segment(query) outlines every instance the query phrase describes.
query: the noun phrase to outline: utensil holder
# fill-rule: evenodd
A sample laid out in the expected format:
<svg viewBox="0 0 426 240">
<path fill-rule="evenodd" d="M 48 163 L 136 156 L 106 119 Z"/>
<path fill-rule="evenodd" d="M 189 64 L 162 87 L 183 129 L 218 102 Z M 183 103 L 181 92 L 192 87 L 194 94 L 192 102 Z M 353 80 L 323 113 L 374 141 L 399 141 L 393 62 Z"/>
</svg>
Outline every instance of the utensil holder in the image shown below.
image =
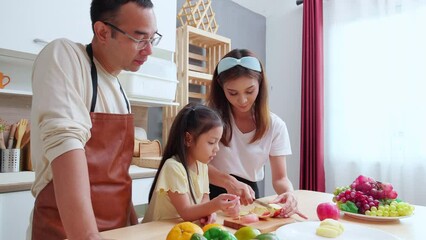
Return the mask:
<svg viewBox="0 0 426 240">
<path fill-rule="evenodd" d="M 21 171 L 23 166 L 22 149 L 2 149 L 0 153 L 1 165 L 1 172 L 17 172 Z"/>
</svg>

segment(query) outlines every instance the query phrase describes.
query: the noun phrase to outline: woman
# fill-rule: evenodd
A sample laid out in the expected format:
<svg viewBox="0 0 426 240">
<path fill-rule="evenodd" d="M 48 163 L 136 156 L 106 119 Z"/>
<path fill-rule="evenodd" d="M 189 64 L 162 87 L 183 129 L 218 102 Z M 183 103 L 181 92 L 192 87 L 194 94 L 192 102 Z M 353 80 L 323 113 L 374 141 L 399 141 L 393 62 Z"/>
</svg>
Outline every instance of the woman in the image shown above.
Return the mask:
<svg viewBox="0 0 426 240">
<path fill-rule="evenodd" d="M 251 51 L 244 49 L 234 49 L 222 58 L 216 67 L 213 77 L 210 93 L 207 101 L 208 105 L 219 112 L 225 124 L 220 148 L 214 160 L 209 163 L 209 172 L 211 199 L 221 193 L 226 192 L 240 196 L 241 203 L 245 205 L 252 203 L 254 198 L 259 198 L 257 183 L 264 178 L 264 166 L 269 159 L 271 167 L 273 188 L 278 195 L 272 202 L 277 203 L 283 203 L 282 217 L 288 217 L 295 213 L 305 217 L 297 211 L 297 202 L 293 194 L 293 186 L 287 175 L 286 168 L 286 155 L 292 154 L 286 125 L 279 117 L 269 111 L 268 102 L 268 86 L 262 65 Z"/>
</svg>

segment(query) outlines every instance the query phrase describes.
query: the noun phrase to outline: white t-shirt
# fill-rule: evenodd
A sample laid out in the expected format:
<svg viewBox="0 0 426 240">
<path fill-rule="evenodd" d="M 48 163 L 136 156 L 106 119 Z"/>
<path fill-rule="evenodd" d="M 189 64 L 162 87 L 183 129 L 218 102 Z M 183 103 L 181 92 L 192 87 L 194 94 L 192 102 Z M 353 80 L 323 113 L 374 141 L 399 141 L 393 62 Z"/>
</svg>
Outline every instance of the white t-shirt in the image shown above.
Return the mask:
<svg viewBox="0 0 426 240">
<path fill-rule="evenodd" d="M 91 138 L 90 130 L 92 126 L 90 116 L 90 110 L 93 92 L 92 88 L 91 69 L 90 61 L 85 49 L 85 45 L 72 42 L 66 39 L 59 39 L 51 42 L 40 52 L 36 59 L 33 67 L 32 86 L 33 90 L 31 120 L 31 140 L 32 162 L 35 169 L 35 181 L 32 187 L 32 192 L 35 197 L 52 180 L 51 161 L 65 152 L 76 149 L 83 149 L 86 143 Z M 121 93 L 118 78 L 108 73 L 95 58 L 94 60 L 98 75 L 98 92 L 95 112 L 124 114 L 128 112 L 125 99 Z"/>
<path fill-rule="evenodd" d="M 255 133 L 255 130 L 248 133 L 243 133 L 238 129 L 231 114 L 232 138 L 227 148 L 222 143 L 214 159 L 209 163 L 221 171 L 238 176 L 253 182 L 263 180 L 264 176 L 264 166 L 269 159 L 269 156 L 274 156 L 291 155 L 291 149 L 288 132 L 285 122 L 276 115 L 271 112 L 271 126 L 262 138 L 253 143 L 249 143 Z"/>
</svg>

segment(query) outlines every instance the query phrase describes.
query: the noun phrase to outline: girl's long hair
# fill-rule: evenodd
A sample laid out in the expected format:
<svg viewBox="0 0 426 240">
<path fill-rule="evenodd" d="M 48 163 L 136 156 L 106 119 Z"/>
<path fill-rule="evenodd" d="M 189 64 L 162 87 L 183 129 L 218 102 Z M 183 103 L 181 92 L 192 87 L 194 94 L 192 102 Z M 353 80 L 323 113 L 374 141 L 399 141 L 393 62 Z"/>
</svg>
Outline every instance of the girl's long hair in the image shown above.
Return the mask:
<svg viewBox="0 0 426 240">
<path fill-rule="evenodd" d="M 162 160 L 161 161 L 155 177 L 149 193 L 149 201 L 150 203 L 160 173 L 166 161 L 174 156 L 182 164 L 185 169 L 188 180 L 190 192 L 194 203 L 196 203 L 194 194 L 192 188 L 191 180 L 189 176 L 185 139 L 186 133 L 190 133 L 195 143 L 200 135 L 207 132 L 213 128 L 223 126 L 223 123 L 220 117 L 213 109 L 198 103 L 189 103 L 182 109 L 179 112 L 175 118 L 171 127 L 166 146 L 163 152 Z"/>
<path fill-rule="evenodd" d="M 218 74 L 217 67 L 216 66 L 207 100 L 207 105 L 218 112 L 224 122 L 224 127 L 221 141 L 225 146 L 229 146 L 229 143 L 232 138 L 232 131 L 231 118 L 232 110 L 230 102 L 227 99 L 223 87 L 226 82 L 234 80 L 242 76 L 244 76 L 257 79 L 259 84 L 259 92 L 253 107 L 253 115 L 256 127 L 256 131 L 250 143 L 262 138 L 270 126 L 270 113 L 268 103 L 268 85 L 263 66 L 261 65 L 261 72 L 259 72 L 237 65 Z M 233 49 L 222 58 L 231 57 L 238 59 L 248 56 L 256 57 L 252 52 L 246 49 Z"/>
</svg>

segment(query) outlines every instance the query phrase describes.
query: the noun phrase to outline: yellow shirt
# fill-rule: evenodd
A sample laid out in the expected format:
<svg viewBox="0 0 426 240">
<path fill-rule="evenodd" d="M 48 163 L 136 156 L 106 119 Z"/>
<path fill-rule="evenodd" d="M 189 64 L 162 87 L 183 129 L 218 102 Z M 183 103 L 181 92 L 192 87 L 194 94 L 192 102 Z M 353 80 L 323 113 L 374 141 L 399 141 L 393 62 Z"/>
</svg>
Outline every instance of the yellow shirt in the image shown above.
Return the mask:
<svg viewBox="0 0 426 240">
<path fill-rule="evenodd" d="M 187 176 L 184 168 L 182 164 L 173 158 L 169 158 L 165 163 L 159 175 L 152 198 L 142 222 L 147 222 L 168 219 L 178 218 L 180 217 L 176 209 L 173 205 L 167 193 L 168 191 L 177 192 L 183 194 L 190 194 Z M 197 161 L 198 170 L 199 174 L 189 170 L 189 175 L 191 179 L 192 189 L 197 203 L 200 203 L 204 195 L 209 193 L 208 165 Z"/>
</svg>

